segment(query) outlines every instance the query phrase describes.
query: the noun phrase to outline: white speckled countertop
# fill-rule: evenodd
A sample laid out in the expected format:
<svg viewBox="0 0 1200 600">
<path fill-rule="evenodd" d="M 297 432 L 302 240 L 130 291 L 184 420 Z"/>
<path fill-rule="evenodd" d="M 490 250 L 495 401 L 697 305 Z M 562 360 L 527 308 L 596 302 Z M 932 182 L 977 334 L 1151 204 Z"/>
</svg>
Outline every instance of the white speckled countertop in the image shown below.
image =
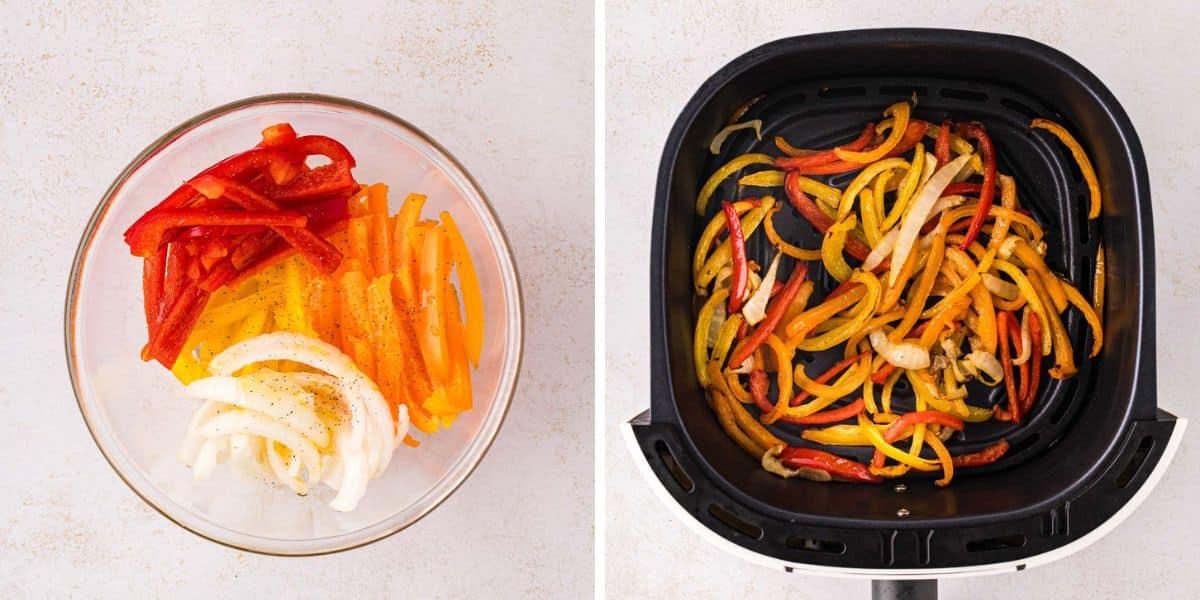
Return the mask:
<svg viewBox="0 0 1200 600">
<path fill-rule="evenodd" d="M 0 332 L 0 597 L 309 597 L 552 598 L 575 596 L 592 585 L 593 318 L 592 225 L 592 6 L 585 4 L 439 3 L 435 6 L 379 2 L 375 8 L 273 0 L 251 8 L 229 4 L 84 2 L 70 9 L 0 2 L 0 189 Z M 331 556 L 298 559 L 264 558 L 214 545 L 166 521 L 130 492 L 103 460 L 83 425 L 70 388 L 62 344 L 62 308 L 71 260 L 82 229 L 106 187 L 131 158 L 166 130 L 202 111 L 238 98 L 279 91 L 316 91 L 359 99 L 402 116 L 434 136 L 466 165 L 492 199 L 513 245 L 524 288 L 527 339 L 524 369 L 507 421 L 477 471 L 448 501 L 417 525 L 375 545 Z"/>
<path fill-rule="evenodd" d="M 1191 101 L 1200 96 L 1200 82 L 1194 73 L 1199 18 L 1186 2 L 1123 3 L 1105 9 L 1092 2 L 953 3 L 917 0 L 906 2 L 836 2 L 811 0 L 807 2 L 608 2 L 607 291 L 608 396 L 607 583 L 610 597 L 765 598 L 816 599 L 869 597 L 867 582 L 791 575 L 733 559 L 683 527 L 649 491 L 614 426 L 648 407 L 648 259 L 651 212 L 658 161 L 670 126 L 694 91 L 713 72 L 744 51 L 776 38 L 815 32 L 891 26 L 937 26 L 996 31 L 1026 36 L 1060 48 L 1098 75 L 1125 106 L 1142 140 L 1151 173 L 1157 252 L 1158 405 L 1181 416 L 1195 416 L 1200 404 L 1188 379 L 1195 370 L 1200 315 L 1193 304 L 1200 290 L 1200 247 L 1195 241 L 1195 224 L 1200 218 L 1197 145 L 1200 121 Z M 1167 475 L 1142 507 L 1113 533 L 1080 553 L 1049 566 L 1007 575 L 943 581 L 942 597 L 978 600 L 1024 598 L 1082 599 L 1127 597 L 1164 598 L 1196 597 L 1194 576 L 1200 554 L 1200 527 L 1193 515 L 1200 488 L 1200 458 L 1194 425 Z"/>
</svg>

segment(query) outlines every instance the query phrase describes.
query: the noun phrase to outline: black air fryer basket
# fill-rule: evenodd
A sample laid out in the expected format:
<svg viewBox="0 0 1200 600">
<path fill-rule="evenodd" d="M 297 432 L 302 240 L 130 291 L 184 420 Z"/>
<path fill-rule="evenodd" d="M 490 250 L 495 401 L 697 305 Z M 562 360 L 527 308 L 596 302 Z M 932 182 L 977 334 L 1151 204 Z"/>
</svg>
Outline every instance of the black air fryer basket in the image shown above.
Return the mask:
<svg viewBox="0 0 1200 600">
<path fill-rule="evenodd" d="M 1181 437 L 1184 422 L 1156 408 L 1153 241 L 1148 176 L 1141 146 L 1123 108 L 1097 78 L 1072 59 L 1047 46 L 1017 37 L 960 31 L 899 29 L 854 31 L 796 37 L 769 43 L 742 55 L 706 81 L 684 109 L 668 137 L 658 176 L 651 259 L 651 408 L 631 422 L 628 436 L 671 504 L 698 521 L 705 536 L 750 559 L 791 570 L 897 579 L 1019 569 L 1067 555 L 1111 529 L 1139 503 L 1161 476 Z M 690 265 L 695 244 L 707 220 L 694 214 L 694 200 L 708 175 L 738 153 L 770 149 L 776 134 L 801 147 L 826 147 L 852 139 L 890 103 L 916 96 L 915 116 L 936 123 L 945 118 L 982 121 L 998 147 L 1001 171 L 1016 176 L 1019 198 L 1047 231 L 1047 263 L 1091 298 L 1093 258 L 1102 239 L 1107 263 L 1104 352 L 1087 361 L 1091 333 L 1076 310 L 1065 319 L 1082 371 L 1066 382 L 1047 378 L 1032 414 L 1018 426 L 997 422 L 971 427 L 948 442 L 952 453 L 973 452 L 1005 437 L 1012 447 L 1003 460 L 983 468 L 959 470 L 949 488 L 936 488 L 928 478 L 867 485 L 785 480 L 765 472 L 723 433 L 696 379 L 691 347 L 695 318 Z M 1049 118 L 1065 125 L 1084 144 L 1095 164 L 1104 197 L 1102 219 L 1087 222 L 1087 189 L 1069 153 L 1053 137 L 1027 127 L 1033 117 Z M 741 120 L 763 119 L 762 142 L 747 130 L 729 137 L 718 157 L 708 153 L 708 143 L 741 104 L 762 95 Z M 778 214 L 780 229 L 809 248 L 819 246 L 820 236 L 790 208 Z M 810 356 L 809 373 L 817 373 L 836 360 L 834 351 Z M 708 212 L 737 193 L 732 177 L 718 192 Z M 807 445 L 784 424 L 773 431 L 791 445 Z M 817 277 L 814 299 L 830 291 L 831 281 Z M 751 246 L 762 264 L 768 249 Z M 997 403 L 1002 387 L 989 400 Z"/>
</svg>

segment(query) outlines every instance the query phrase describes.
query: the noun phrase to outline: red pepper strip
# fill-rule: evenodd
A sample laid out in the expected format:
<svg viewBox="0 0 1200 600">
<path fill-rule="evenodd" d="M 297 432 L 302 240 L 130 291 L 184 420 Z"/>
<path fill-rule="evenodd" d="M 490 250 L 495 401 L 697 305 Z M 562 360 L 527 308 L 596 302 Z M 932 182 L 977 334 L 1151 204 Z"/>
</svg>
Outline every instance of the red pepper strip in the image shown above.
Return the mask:
<svg viewBox="0 0 1200 600">
<path fill-rule="evenodd" d="M 290 124 L 285 122 L 269 126 L 261 132 L 262 140 L 260 147 L 276 147 L 287 146 L 294 143 L 297 139 L 296 133 Z"/>
<path fill-rule="evenodd" d="M 353 156 L 344 145 L 330 137 L 319 135 L 306 135 L 298 138 L 292 143 L 289 149 L 294 152 L 303 156 L 320 155 L 329 158 L 331 162 L 346 162 L 350 168 L 356 167 L 356 162 Z"/>
<path fill-rule="evenodd" d="M 737 312 L 740 308 L 747 289 L 749 271 L 746 253 L 745 242 L 739 218 L 733 205 L 727 201 L 722 203 L 723 208 L 729 233 L 729 240 L 731 245 L 732 271 L 731 289 L 728 304 L 727 314 L 731 315 Z"/>
<path fill-rule="evenodd" d="M 199 288 L 204 291 L 211 293 L 219 289 L 238 275 L 238 270 L 234 268 L 228 260 L 223 259 L 219 262 L 214 264 L 214 266 L 199 283 Z"/>
<path fill-rule="evenodd" d="M 235 248 L 230 257 L 231 266 L 240 271 L 251 265 L 253 260 L 257 258 L 269 249 L 279 238 L 275 232 L 267 231 L 248 238 Z"/>
<path fill-rule="evenodd" d="M 1009 344 L 1009 329 L 1007 323 L 1012 314 L 1007 311 L 998 311 L 996 316 L 998 339 L 998 347 L 1003 368 L 1003 373 L 1008 399 L 1008 409 L 1004 410 L 1000 405 L 994 406 L 993 411 L 995 418 L 1002 421 L 1020 422 L 1020 402 L 1013 376 L 1013 367 Z"/>
<path fill-rule="evenodd" d="M 291 256 L 296 252 L 295 248 L 280 239 L 273 232 L 267 231 L 268 236 L 264 247 L 260 239 L 257 243 L 261 245 L 250 252 L 243 251 L 242 262 L 233 265 L 241 264 L 235 276 L 226 285 L 236 286 L 273 265 Z M 348 225 L 348 220 L 341 220 L 316 227 L 316 233 L 321 236 L 327 238 L 337 231 L 342 230 Z"/>
<path fill-rule="evenodd" d="M 960 249 L 966 251 L 979 234 L 988 215 L 995 196 L 996 189 L 997 169 L 995 151 L 991 140 L 981 123 L 973 122 L 966 125 L 963 131 L 965 136 L 977 140 L 982 156 L 984 175 L 978 207 L 963 241 L 960 245 Z"/>
<path fill-rule="evenodd" d="M 836 298 L 848 292 L 859 284 L 851 280 L 843 282 L 828 294 L 826 296 L 823 301 L 828 301 Z"/>
<path fill-rule="evenodd" d="M 769 380 L 764 369 L 760 368 L 755 368 L 750 373 L 748 386 L 750 394 L 756 405 L 765 413 L 769 412 L 774 409 L 767 396 L 769 388 Z"/>
<path fill-rule="evenodd" d="M 952 457 L 952 462 L 955 467 L 973 467 L 986 465 L 996 461 L 1002 457 L 1006 453 L 1009 448 L 1009 443 L 1002 438 L 999 442 L 978 452 L 956 456 Z"/>
<path fill-rule="evenodd" d="M 799 169 L 832 163 L 838 160 L 835 150 L 831 149 L 800 157 L 782 157 L 775 159 L 775 165 L 784 169 Z M 858 138 L 840 147 L 844 150 L 851 151 L 860 151 L 868 145 L 875 135 L 875 123 L 868 123 Z"/>
<path fill-rule="evenodd" d="M 1037 395 L 1041 371 L 1042 353 L 1041 354 L 1043 334 L 1038 316 L 1032 310 L 1029 314 L 1029 321 L 1031 340 L 1031 358 L 1032 364 L 1030 376 L 1030 384 L 1026 390 L 1026 394 L 1021 403 L 1021 410 L 1027 414 L 1032 408 Z"/>
<path fill-rule="evenodd" d="M 960 431 L 965 427 L 963 421 L 957 417 L 937 411 L 928 410 L 905 413 L 887 429 L 883 438 L 890 444 L 900 440 L 906 430 L 920 423 L 931 424 L 936 424 Z M 876 467 L 883 467 L 885 462 L 885 455 L 877 449 L 873 456 L 872 465 Z"/>
<path fill-rule="evenodd" d="M 153 337 L 160 319 L 160 305 L 164 289 L 164 272 L 168 258 L 168 250 L 165 246 L 144 259 L 143 268 L 143 295 L 144 311 L 147 327 L 148 337 Z"/>
<path fill-rule="evenodd" d="M 764 320 L 758 324 L 751 336 L 737 346 L 729 360 L 728 365 L 741 365 L 756 349 L 762 345 L 778 325 L 787 309 L 791 304 L 807 276 L 808 266 L 803 263 L 797 263 L 783 291 L 769 303 Z"/>
<path fill-rule="evenodd" d="M 164 273 L 163 293 L 158 307 L 159 315 L 164 316 L 167 311 L 182 294 L 186 285 L 187 273 L 191 259 L 186 254 L 178 245 L 172 245 L 168 247 L 169 252 Z"/>
<path fill-rule="evenodd" d="M 328 241 L 318 236 L 306 227 L 271 227 L 277 234 L 298 250 L 305 260 L 322 272 L 332 273 L 342 261 L 342 254 Z M 226 197 L 249 211 L 279 211 L 280 207 L 273 201 L 249 188 L 234 181 L 203 175 L 192 180 L 190 184 L 208 198 Z"/>
<path fill-rule="evenodd" d="M 308 218 L 308 227 L 313 228 L 318 228 L 322 225 L 347 219 L 350 215 L 348 198 L 334 197 L 324 200 L 318 200 L 302 204 L 289 205 L 289 208 L 304 215 Z"/>
<path fill-rule="evenodd" d="M 818 232 L 824 234 L 833 223 L 832 219 L 818 208 L 814 202 L 799 188 L 799 171 L 789 171 L 785 177 L 785 191 L 790 203 Z M 865 260 L 870 253 L 870 249 L 863 242 L 852 236 L 846 236 L 845 251 L 860 261 Z"/>
<path fill-rule="evenodd" d="M 324 199 L 333 196 L 347 196 L 360 188 L 350 171 L 352 164 L 346 161 L 337 161 L 301 173 L 285 185 L 276 185 L 268 179 L 261 179 L 250 185 L 256 191 L 278 202 L 294 202 L 304 200 Z"/>
<path fill-rule="evenodd" d="M 258 233 L 266 230 L 267 227 L 259 225 L 244 225 L 242 226 L 225 226 L 219 227 L 199 226 L 195 226 L 183 229 L 174 236 L 174 241 L 178 241 L 196 238 L 228 238 L 239 235 L 250 233 Z M 295 211 L 309 216 L 302 210 Z M 313 221 L 310 215 L 309 222 Z"/>
<path fill-rule="evenodd" d="M 1007 320 L 1009 332 L 1009 337 L 1013 346 L 1013 354 L 1018 356 L 1023 353 L 1023 346 L 1021 338 L 1021 329 L 1018 320 L 1014 314 L 1011 313 Z M 1017 396 L 1022 415 L 1026 413 L 1023 402 L 1028 392 L 1029 378 L 1029 371 L 1030 361 L 1028 360 L 1020 365 L 1020 373 L 1019 378 L 1020 384 Z"/>
<path fill-rule="evenodd" d="M 867 467 L 861 463 L 822 451 L 808 448 L 785 447 L 779 455 L 780 462 L 791 468 L 804 468 L 817 469 L 844 480 L 874 483 L 882 481 L 880 477 L 871 474 Z"/>
<path fill-rule="evenodd" d="M 882 367 L 870 376 L 872 382 L 878 385 L 884 385 L 895 369 L 895 365 L 885 362 Z"/>
<path fill-rule="evenodd" d="M 883 158 L 888 158 L 902 155 L 916 146 L 924 136 L 928 126 L 927 121 L 913 120 L 908 126 L 901 140 L 895 148 L 886 154 Z M 869 165 L 865 163 L 858 163 L 838 160 L 830 163 L 796 170 L 801 174 L 808 175 L 831 175 L 860 170 Z"/>
<path fill-rule="evenodd" d="M 853 402 L 843 407 L 825 411 L 802 417 L 797 417 L 783 416 L 781 420 L 788 423 L 804 425 L 809 425 L 830 424 L 839 422 L 856 416 L 864 407 L 864 400 L 860 397 Z"/>
<path fill-rule="evenodd" d="M 833 365 L 825 372 L 821 374 L 813 380 L 814 383 L 825 384 L 857 362 L 867 353 L 864 353 L 845 359 Z M 812 395 L 807 391 L 803 390 L 790 401 L 790 406 L 798 406 Z"/>
<path fill-rule="evenodd" d="M 744 320 L 739 324 L 739 325 L 736 337 L 739 340 L 746 337 L 749 332 L 749 322 Z"/>
<path fill-rule="evenodd" d="M 934 154 L 937 159 L 937 167 L 939 168 L 950 162 L 950 147 L 951 121 L 948 118 L 941 123 L 935 145 L 935 150 Z"/>
<path fill-rule="evenodd" d="M 303 227 L 306 223 L 306 217 L 292 211 L 257 212 L 237 210 L 177 209 L 150 212 L 143 216 L 130 231 L 130 235 L 127 239 L 132 253 L 136 256 L 147 257 L 156 252 L 163 245 L 164 237 L 170 229 L 199 225 L 214 226 L 237 225 L 257 225 Z"/>
<path fill-rule="evenodd" d="M 210 294 L 194 286 L 186 289 L 182 295 L 174 302 L 148 347 L 147 354 L 156 359 L 167 368 L 172 367 L 195 323 L 199 318 Z"/>
</svg>

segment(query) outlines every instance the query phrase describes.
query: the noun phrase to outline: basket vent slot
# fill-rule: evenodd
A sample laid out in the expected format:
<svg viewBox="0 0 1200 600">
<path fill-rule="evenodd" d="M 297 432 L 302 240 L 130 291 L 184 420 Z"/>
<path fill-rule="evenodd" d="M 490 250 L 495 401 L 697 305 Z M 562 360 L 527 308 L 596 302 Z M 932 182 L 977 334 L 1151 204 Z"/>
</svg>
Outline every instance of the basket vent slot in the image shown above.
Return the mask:
<svg viewBox="0 0 1200 600">
<path fill-rule="evenodd" d="M 1027 541 L 1025 536 L 1021 534 L 1012 534 L 1003 536 L 967 541 L 965 545 L 966 552 L 985 552 L 1024 547 Z"/>
<path fill-rule="evenodd" d="M 805 537 L 803 536 L 789 536 L 785 541 L 785 545 L 789 548 L 818 553 L 838 555 L 846 553 L 846 544 L 839 541 Z"/>
<path fill-rule="evenodd" d="M 662 440 L 658 440 L 655 444 L 655 449 L 660 459 L 666 467 L 672 477 L 684 492 L 691 493 L 695 490 L 695 485 L 693 481 L 678 462 L 666 442 Z"/>
<path fill-rule="evenodd" d="M 1016 100 L 1008 98 L 1003 98 L 999 101 L 1001 105 L 1009 109 L 1021 114 L 1031 120 L 1040 116 L 1038 112 L 1026 105 Z"/>
<path fill-rule="evenodd" d="M 1064 536 L 1069 534 L 1069 513 L 1070 503 L 1068 502 L 1061 507 L 1054 508 L 1042 515 L 1042 521 L 1041 534 L 1048 536 Z"/>
<path fill-rule="evenodd" d="M 1155 440 L 1150 435 L 1142 438 L 1137 448 L 1127 464 L 1121 471 L 1114 482 L 1117 488 L 1122 489 L 1128 486 L 1140 471 L 1154 446 Z"/>
<path fill-rule="evenodd" d="M 953 88 L 944 88 L 940 90 L 939 95 L 943 97 L 952 98 L 966 101 L 985 102 L 988 100 L 988 95 L 983 92 Z"/>
<path fill-rule="evenodd" d="M 928 88 L 923 86 L 882 86 L 878 89 L 881 95 L 897 96 L 910 97 L 914 94 L 918 96 L 923 96 L 928 94 Z"/>
<path fill-rule="evenodd" d="M 864 96 L 867 94 L 867 89 L 862 86 L 850 86 L 848 87 L 839 87 L 835 88 L 823 87 L 817 92 L 817 96 L 821 98 L 837 99 L 842 98 Z"/>
<path fill-rule="evenodd" d="M 709 507 L 709 513 L 720 522 L 740 533 L 746 536 L 757 540 L 763 538 L 763 533 L 762 529 L 736 515 L 728 509 L 718 504 L 711 504 Z"/>
<path fill-rule="evenodd" d="M 1071 378 L 1065 382 L 1066 389 L 1062 391 L 1060 402 L 1050 420 L 1051 425 L 1057 425 L 1065 418 L 1075 401 L 1075 396 L 1078 386 L 1078 378 Z"/>
<path fill-rule="evenodd" d="M 1087 244 L 1090 242 L 1091 234 L 1091 223 L 1088 217 L 1091 201 L 1090 193 L 1085 190 L 1076 195 L 1075 204 L 1078 217 L 1080 232 L 1080 243 Z"/>
<path fill-rule="evenodd" d="M 881 560 L 884 565 L 890 565 L 894 564 L 894 548 L 895 542 L 898 532 L 894 530 L 890 531 L 881 532 Z"/>
<path fill-rule="evenodd" d="M 923 535 L 916 531 L 917 543 L 917 557 L 920 564 L 927 565 L 931 563 L 931 556 L 932 538 L 934 534 L 934 530 L 930 530 Z"/>
</svg>

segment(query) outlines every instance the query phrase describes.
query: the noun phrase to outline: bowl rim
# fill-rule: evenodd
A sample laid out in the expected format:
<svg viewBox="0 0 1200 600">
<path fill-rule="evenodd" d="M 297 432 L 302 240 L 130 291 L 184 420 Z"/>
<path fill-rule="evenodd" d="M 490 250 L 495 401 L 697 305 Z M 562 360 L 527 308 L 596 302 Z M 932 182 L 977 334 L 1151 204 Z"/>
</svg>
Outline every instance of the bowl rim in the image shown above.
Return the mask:
<svg viewBox="0 0 1200 600">
<path fill-rule="evenodd" d="M 333 95 L 308 92 L 283 92 L 241 98 L 204 111 L 182 122 L 157 138 L 134 157 L 109 185 L 85 226 L 73 258 L 65 298 L 64 323 L 64 343 L 67 367 L 77 405 L 88 432 L 104 459 L 125 485 L 140 499 L 169 521 L 200 538 L 233 549 L 269 556 L 316 556 L 336 553 L 365 546 L 389 537 L 419 522 L 453 495 L 474 472 L 490 449 L 506 419 L 520 379 L 524 346 L 524 303 L 519 271 L 508 236 L 489 198 L 475 179 L 453 154 L 420 128 L 393 113 L 363 102 Z M 477 457 L 459 473 L 450 473 L 451 483 L 432 502 L 406 523 L 385 528 L 361 540 L 301 551 L 269 550 L 236 543 L 209 535 L 175 517 L 137 488 L 115 463 L 108 448 L 98 438 L 84 403 L 76 357 L 75 319 L 80 277 L 88 249 L 95 237 L 96 229 L 109 208 L 116 193 L 136 171 L 167 146 L 202 124 L 242 109 L 263 105 L 282 104 L 324 104 L 358 111 L 380 118 L 406 130 L 442 156 L 450 166 L 457 170 L 481 201 L 482 215 L 494 226 L 501 272 L 511 272 L 514 306 L 508 310 L 509 328 L 513 330 L 511 350 L 514 354 L 513 374 L 508 382 L 502 381 L 496 400 L 500 402 L 498 419 L 492 431 L 481 430 L 483 444 Z M 338 539 L 353 532 L 313 539 Z M 246 538 L 265 539 L 258 536 L 234 532 Z M 233 531 L 221 524 L 218 529 Z"/>
</svg>

